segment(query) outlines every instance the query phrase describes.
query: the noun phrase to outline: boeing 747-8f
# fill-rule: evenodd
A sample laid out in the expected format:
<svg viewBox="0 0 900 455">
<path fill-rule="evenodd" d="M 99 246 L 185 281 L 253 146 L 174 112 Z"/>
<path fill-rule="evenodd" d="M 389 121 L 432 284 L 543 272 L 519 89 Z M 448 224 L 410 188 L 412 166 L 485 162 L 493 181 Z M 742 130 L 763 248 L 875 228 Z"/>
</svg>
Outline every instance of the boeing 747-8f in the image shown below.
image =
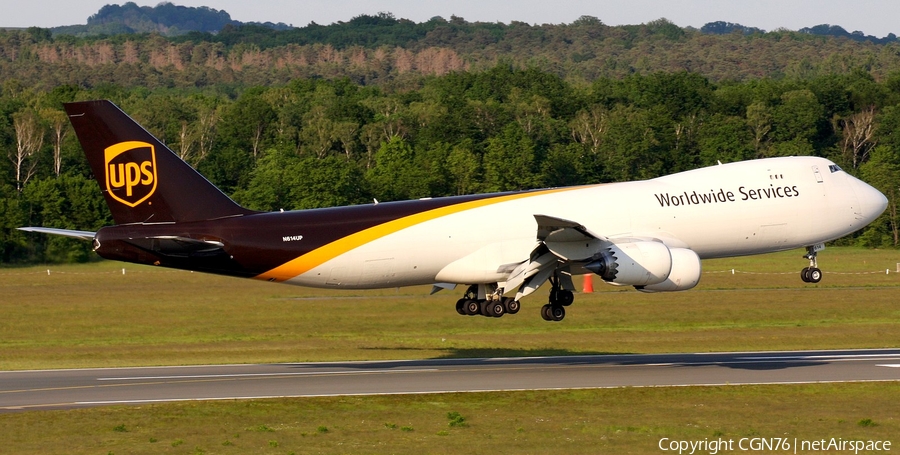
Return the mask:
<svg viewBox="0 0 900 455">
<path fill-rule="evenodd" d="M 540 312 L 545 320 L 561 321 L 573 299 L 573 275 L 595 274 L 610 284 L 631 286 L 645 292 L 678 291 L 694 288 L 701 276 L 701 259 L 755 254 L 806 247 L 809 265 L 800 272 L 803 281 L 815 283 L 823 277 L 815 258 L 825 242 L 856 232 L 877 218 L 885 209 L 888 201 L 879 191 L 850 175 L 830 160 L 816 157 L 786 157 L 722 164 L 649 180 L 271 213 L 256 212 L 239 206 L 108 100 L 67 103 L 66 110 L 116 223 L 95 233 L 37 227 L 21 229 L 92 240 L 96 252 L 104 258 L 313 287 L 359 289 L 432 284 L 435 291 L 463 285 L 466 293 L 456 304 L 459 314 L 500 316 L 520 310 L 520 300 L 549 281 L 551 296 Z"/>
</svg>

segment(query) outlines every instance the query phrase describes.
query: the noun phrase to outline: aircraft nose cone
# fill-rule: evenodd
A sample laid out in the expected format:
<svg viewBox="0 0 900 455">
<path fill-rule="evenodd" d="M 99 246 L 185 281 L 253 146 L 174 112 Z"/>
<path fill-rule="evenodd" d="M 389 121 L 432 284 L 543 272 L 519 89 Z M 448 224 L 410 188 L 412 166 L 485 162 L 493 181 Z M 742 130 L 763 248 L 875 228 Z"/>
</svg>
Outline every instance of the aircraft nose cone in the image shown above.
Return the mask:
<svg viewBox="0 0 900 455">
<path fill-rule="evenodd" d="M 879 191 L 873 187 L 859 180 L 855 190 L 858 200 L 861 214 L 867 223 L 872 221 L 882 214 L 886 208 L 888 203 L 887 198 Z"/>
</svg>

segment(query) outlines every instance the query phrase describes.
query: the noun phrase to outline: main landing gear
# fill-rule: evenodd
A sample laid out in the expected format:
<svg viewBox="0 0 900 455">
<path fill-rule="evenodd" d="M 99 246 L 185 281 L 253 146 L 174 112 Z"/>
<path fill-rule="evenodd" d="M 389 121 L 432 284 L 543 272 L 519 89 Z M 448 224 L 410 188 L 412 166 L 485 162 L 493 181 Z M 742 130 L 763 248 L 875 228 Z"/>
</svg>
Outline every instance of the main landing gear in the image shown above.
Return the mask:
<svg viewBox="0 0 900 455">
<path fill-rule="evenodd" d="M 472 316 L 479 315 L 491 317 L 500 317 L 508 313 L 515 314 L 519 312 L 521 305 L 519 301 L 513 298 L 503 297 L 503 288 L 489 284 L 470 285 L 463 297 L 456 302 L 456 309 L 459 314 Z M 570 280 L 567 284 L 556 274 L 548 279 L 551 285 L 551 290 L 549 296 L 549 302 L 541 307 L 541 315 L 544 320 L 557 322 L 564 319 L 566 312 L 565 308 L 573 303 L 574 295 L 572 291 L 566 288 L 572 288 Z"/>
<path fill-rule="evenodd" d="M 819 246 L 809 246 L 807 249 L 807 254 L 803 256 L 805 258 L 809 260 L 809 267 L 804 267 L 801 271 L 801 278 L 803 282 L 812 283 L 817 283 L 821 281 L 822 277 L 822 271 L 817 266 L 817 252 L 823 248 Z"/>
<path fill-rule="evenodd" d="M 573 303 L 574 299 L 574 295 L 572 291 L 561 288 L 559 279 L 551 276 L 550 281 L 552 287 L 549 296 L 549 303 L 542 306 L 541 311 L 541 315 L 544 320 L 557 322 L 563 320 L 566 312 L 565 308 Z"/>
<path fill-rule="evenodd" d="M 468 289 L 463 298 L 457 301 L 456 306 L 457 312 L 461 315 L 467 315 L 471 316 L 480 315 L 491 317 L 502 317 L 505 313 L 514 314 L 518 313 L 521 307 L 520 302 L 514 299 L 502 296 L 502 290 L 494 290 L 492 293 L 484 295 L 484 298 L 479 298 L 479 285 L 472 285 Z"/>
</svg>

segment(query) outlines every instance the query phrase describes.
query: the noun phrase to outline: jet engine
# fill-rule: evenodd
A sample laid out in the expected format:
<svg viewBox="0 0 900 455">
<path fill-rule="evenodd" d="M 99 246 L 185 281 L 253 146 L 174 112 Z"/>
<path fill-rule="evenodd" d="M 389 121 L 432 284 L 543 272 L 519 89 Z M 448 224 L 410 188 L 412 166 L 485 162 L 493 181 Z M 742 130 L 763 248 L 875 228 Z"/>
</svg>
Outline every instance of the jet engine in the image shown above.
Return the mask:
<svg viewBox="0 0 900 455">
<path fill-rule="evenodd" d="M 671 248 L 670 252 L 672 260 L 672 265 L 670 274 L 665 280 L 659 283 L 645 286 L 635 286 L 639 291 L 646 292 L 657 292 L 680 291 L 691 289 L 698 284 L 701 273 L 701 262 L 699 257 L 693 250 L 682 248 Z"/>
<path fill-rule="evenodd" d="M 655 292 L 678 291 L 691 289 L 699 282 L 701 271 L 701 262 L 699 256 L 692 250 L 684 248 L 669 248 L 662 243 L 651 241 L 639 241 L 616 244 L 606 247 L 592 256 L 592 260 L 583 267 L 598 275 L 608 283 L 620 285 L 630 285 L 643 292 Z"/>
<path fill-rule="evenodd" d="M 662 243 L 651 241 L 637 241 L 611 245 L 602 249 L 591 257 L 591 262 L 587 263 L 584 268 L 598 275 L 605 281 L 613 284 L 639 286 L 655 285 L 665 282 L 672 270 L 672 258 L 669 248 Z"/>
</svg>

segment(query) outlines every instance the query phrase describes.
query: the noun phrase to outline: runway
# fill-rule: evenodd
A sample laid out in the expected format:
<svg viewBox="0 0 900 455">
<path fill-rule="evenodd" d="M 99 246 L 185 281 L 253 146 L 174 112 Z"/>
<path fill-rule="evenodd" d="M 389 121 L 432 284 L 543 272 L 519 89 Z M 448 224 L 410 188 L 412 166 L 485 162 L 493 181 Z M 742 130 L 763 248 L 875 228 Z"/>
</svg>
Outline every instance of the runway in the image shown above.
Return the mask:
<svg viewBox="0 0 900 455">
<path fill-rule="evenodd" d="M 358 395 L 403 394 L 631 387 L 817 383 L 822 382 L 900 381 L 900 349 L 873 350 L 626 355 L 464 359 L 203 366 L 61 370 L 0 372 L 0 412 L 181 401 Z"/>
</svg>

